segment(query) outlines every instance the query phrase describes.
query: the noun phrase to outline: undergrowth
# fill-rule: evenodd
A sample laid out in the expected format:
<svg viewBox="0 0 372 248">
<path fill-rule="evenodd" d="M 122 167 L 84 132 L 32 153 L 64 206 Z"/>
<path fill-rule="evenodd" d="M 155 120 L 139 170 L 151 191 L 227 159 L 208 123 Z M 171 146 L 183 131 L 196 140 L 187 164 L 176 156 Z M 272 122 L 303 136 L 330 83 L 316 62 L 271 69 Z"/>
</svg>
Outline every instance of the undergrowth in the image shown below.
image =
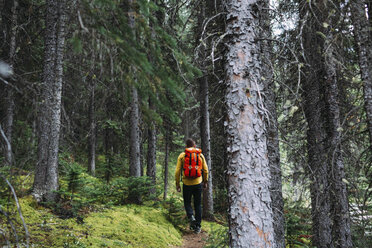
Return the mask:
<svg viewBox="0 0 372 248">
<path fill-rule="evenodd" d="M 59 192 L 60 200 L 53 204 L 45 202 L 39 205 L 30 195 L 33 179 L 31 173 L 16 172 L 11 181 L 16 188 L 21 208 L 30 234 L 30 243 L 32 247 L 155 247 L 176 247 L 182 245 L 182 233 L 189 228 L 183 205 L 182 194 L 176 192 L 171 185 L 168 200 L 162 202 L 157 199 L 161 195 L 161 185 L 156 194 L 151 196 L 148 192 L 152 182 L 146 177 L 133 178 L 119 177 L 112 177 L 109 182 L 102 178 L 91 177 L 82 166 L 68 157 L 60 159 L 61 167 L 60 188 Z M 3 197 L 0 203 L 12 217 L 14 226 L 17 231 L 20 244 L 24 244 L 25 237 L 22 222 L 17 214 L 14 202 L 10 197 L 5 185 L 1 185 L 0 193 Z M 220 247 L 218 237 L 228 232 L 220 224 L 203 221 L 202 228 L 209 233 L 208 247 Z M 0 215 L 0 228 L 7 231 L 7 241 L 13 244 L 17 243 L 4 215 Z M 138 196 L 141 201 L 135 205 L 131 203 L 130 194 Z M 0 246 L 7 245 L 6 241 L 0 237 Z"/>
</svg>

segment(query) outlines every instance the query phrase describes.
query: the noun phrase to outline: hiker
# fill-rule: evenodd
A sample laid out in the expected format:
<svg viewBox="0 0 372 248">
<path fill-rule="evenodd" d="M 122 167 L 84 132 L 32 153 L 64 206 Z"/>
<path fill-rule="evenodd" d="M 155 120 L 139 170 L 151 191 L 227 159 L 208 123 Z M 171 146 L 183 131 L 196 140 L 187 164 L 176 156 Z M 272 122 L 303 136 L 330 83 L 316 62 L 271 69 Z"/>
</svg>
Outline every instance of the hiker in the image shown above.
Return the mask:
<svg viewBox="0 0 372 248">
<path fill-rule="evenodd" d="M 175 175 L 177 191 L 181 193 L 180 180 L 181 173 L 182 171 L 183 193 L 184 204 L 187 215 L 190 222 L 190 229 L 196 233 L 200 233 L 201 229 L 201 219 L 202 215 L 201 208 L 201 197 L 203 189 L 206 189 L 208 185 L 207 183 L 208 179 L 208 167 L 204 156 L 201 152 L 201 149 L 196 148 L 195 141 L 191 139 L 187 139 L 185 152 L 182 152 L 178 157 Z M 191 205 L 191 200 L 192 196 L 194 201 L 195 217 L 193 209 Z"/>
</svg>

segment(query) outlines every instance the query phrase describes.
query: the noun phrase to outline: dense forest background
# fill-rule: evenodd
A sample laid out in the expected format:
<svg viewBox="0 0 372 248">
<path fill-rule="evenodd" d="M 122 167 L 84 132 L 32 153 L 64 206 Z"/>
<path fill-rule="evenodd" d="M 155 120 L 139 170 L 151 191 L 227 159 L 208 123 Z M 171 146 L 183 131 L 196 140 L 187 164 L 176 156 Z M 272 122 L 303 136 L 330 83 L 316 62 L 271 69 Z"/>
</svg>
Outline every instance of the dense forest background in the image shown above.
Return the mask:
<svg viewBox="0 0 372 248">
<path fill-rule="evenodd" d="M 178 154 L 184 150 L 184 141 L 191 136 L 201 148 L 211 171 L 208 189 L 203 192 L 203 217 L 209 221 L 207 247 L 372 247 L 372 41 L 371 0 L 250 0 L 72 0 L 0 0 L 0 152 L 0 245 L 7 245 L 54 247 L 168 247 L 179 239 L 186 226 L 181 196 L 175 192 L 174 171 Z M 94 236 L 99 227 L 84 229 L 83 225 L 97 225 L 100 212 L 129 226 L 130 213 L 139 216 L 167 216 L 163 219 L 145 219 L 143 223 L 163 223 L 167 230 L 177 227 L 170 239 L 155 244 L 155 235 L 146 240 L 138 230 L 131 235 L 116 237 L 117 241 L 111 243 L 109 234 Z M 153 243 L 140 244 L 138 238 Z M 112 219 L 109 230 L 116 230 Z"/>
</svg>

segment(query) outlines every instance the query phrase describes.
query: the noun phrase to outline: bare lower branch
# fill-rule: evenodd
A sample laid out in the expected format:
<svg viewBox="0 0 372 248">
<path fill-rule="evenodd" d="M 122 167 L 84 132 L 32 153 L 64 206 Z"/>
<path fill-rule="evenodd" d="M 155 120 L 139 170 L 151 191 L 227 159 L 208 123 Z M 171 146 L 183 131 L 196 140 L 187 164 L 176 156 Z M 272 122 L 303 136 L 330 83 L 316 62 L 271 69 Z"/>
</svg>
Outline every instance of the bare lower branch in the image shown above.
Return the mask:
<svg viewBox="0 0 372 248">
<path fill-rule="evenodd" d="M 7 146 L 7 150 L 10 151 L 11 151 L 11 145 L 5 133 L 4 134 L 4 129 L 3 131 L 2 127 L 0 123 L 0 133 L 5 142 L 6 146 Z M 12 158 L 11 161 L 7 161 L 10 165 L 12 160 L 13 160 Z"/>
</svg>

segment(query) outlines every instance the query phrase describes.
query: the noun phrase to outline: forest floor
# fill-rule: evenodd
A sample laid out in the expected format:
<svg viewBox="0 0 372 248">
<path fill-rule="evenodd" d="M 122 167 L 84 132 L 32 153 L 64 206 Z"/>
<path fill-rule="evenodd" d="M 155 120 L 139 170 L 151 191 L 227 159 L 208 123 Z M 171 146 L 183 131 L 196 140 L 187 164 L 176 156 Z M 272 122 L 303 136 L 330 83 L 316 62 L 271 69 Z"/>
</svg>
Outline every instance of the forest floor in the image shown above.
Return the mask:
<svg viewBox="0 0 372 248">
<path fill-rule="evenodd" d="M 206 231 L 202 230 L 202 232 L 198 234 L 196 234 L 190 231 L 186 232 L 183 237 L 183 244 L 182 244 L 181 248 L 202 248 L 206 245 L 206 241 L 208 236 L 208 234 Z"/>
</svg>

